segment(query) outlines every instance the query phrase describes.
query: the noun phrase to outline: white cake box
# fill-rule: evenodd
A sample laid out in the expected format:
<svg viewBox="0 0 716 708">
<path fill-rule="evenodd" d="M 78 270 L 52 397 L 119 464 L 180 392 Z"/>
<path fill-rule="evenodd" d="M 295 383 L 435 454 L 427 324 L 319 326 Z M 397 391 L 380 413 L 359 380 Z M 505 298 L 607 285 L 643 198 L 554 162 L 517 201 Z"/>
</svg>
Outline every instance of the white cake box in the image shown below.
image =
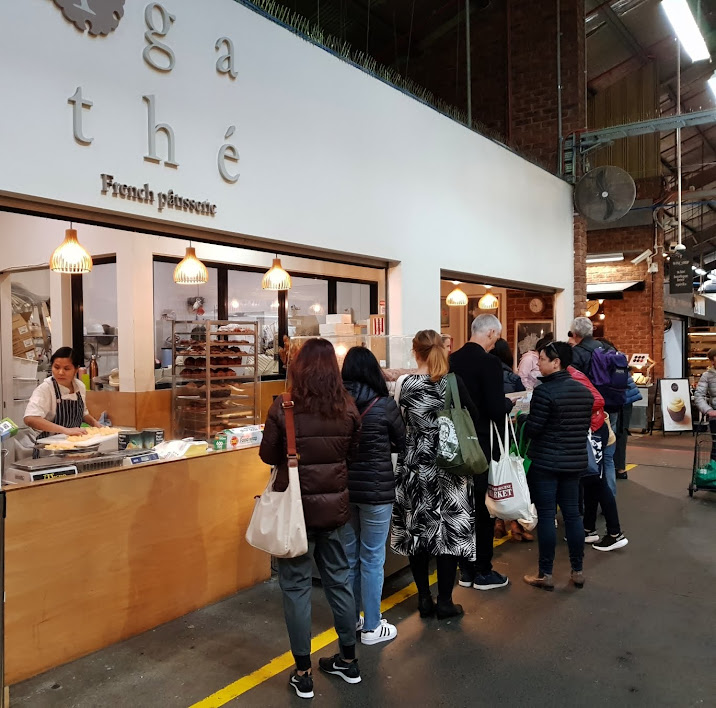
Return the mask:
<svg viewBox="0 0 716 708">
<path fill-rule="evenodd" d="M 344 314 L 326 314 L 326 324 L 352 324 L 351 315 L 348 313 Z"/>
</svg>

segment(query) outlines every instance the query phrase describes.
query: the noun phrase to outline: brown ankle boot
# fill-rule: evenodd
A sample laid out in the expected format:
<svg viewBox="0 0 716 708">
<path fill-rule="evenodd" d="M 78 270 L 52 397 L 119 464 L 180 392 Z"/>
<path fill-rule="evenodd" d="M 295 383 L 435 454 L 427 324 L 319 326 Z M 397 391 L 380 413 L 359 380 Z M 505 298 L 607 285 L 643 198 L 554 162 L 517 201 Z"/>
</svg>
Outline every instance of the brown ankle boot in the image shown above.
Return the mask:
<svg viewBox="0 0 716 708">
<path fill-rule="evenodd" d="M 525 575 L 523 579 L 528 584 L 535 587 L 550 591 L 554 590 L 553 576 L 550 574 L 541 574 L 539 573 L 535 575 Z"/>
<path fill-rule="evenodd" d="M 504 521 L 500 519 L 496 519 L 495 523 L 494 532 L 494 538 L 499 539 L 506 537 L 507 533 Z"/>
</svg>

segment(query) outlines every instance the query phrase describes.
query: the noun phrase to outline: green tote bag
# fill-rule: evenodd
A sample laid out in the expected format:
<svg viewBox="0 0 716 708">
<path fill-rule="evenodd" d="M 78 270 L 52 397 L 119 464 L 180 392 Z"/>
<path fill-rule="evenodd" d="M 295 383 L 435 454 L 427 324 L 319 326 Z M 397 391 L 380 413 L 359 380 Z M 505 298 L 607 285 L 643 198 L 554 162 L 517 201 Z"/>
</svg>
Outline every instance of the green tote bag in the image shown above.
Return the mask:
<svg viewBox="0 0 716 708">
<path fill-rule="evenodd" d="M 485 473 L 488 468 L 488 464 L 477 437 L 473 421 L 468 409 L 462 408 L 455 374 L 447 374 L 447 387 L 444 405 L 444 409 L 438 413 L 439 435 L 437 462 L 438 467 L 458 476 L 468 476 Z"/>
</svg>

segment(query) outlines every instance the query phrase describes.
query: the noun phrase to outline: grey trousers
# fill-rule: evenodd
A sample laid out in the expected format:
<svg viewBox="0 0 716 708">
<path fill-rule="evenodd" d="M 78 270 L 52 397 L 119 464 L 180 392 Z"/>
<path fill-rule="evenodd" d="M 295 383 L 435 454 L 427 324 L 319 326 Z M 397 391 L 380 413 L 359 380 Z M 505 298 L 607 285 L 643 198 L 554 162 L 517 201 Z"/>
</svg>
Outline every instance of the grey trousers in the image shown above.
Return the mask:
<svg viewBox="0 0 716 708">
<path fill-rule="evenodd" d="M 295 657 L 309 657 L 311 652 L 311 606 L 312 572 L 311 555 L 315 560 L 321 576 L 323 589 L 334 616 L 334 623 L 344 658 L 354 658 L 354 649 L 356 642 L 356 614 L 354 598 L 349 579 L 349 564 L 340 534 L 340 529 L 329 531 L 308 531 L 308 553 L 297 558 L 277 559 L 279 583 L 283 594 L 284 613 L 292 651 Z"/>
</svg>

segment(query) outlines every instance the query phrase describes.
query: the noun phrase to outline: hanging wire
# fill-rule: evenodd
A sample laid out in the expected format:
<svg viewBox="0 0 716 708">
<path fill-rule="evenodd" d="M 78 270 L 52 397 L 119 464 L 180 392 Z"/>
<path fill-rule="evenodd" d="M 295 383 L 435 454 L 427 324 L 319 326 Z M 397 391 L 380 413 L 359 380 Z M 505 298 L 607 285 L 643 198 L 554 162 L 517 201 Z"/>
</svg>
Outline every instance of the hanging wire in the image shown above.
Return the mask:
<svg viewBox="0 0 716 708">
<path fill-rule="evenodd" d="M 367 16 L 366 39 L 366 54 L 370 53 L 369 52 L 369 43 L 370 21 L 370 0 L 368 0 L 367 5 Z"/>
<path fill-rule="evenodd" d="M 412 38 L 413 24 L 415 4 L 415 0 L 413 0 L 412 5 L 410 26 L 408 42 L 408 46 L 406 62 L 406 66 L 405 75 L 407 79 L 409 71 L 409 65 L 411 46 Z"/>
</svg>

